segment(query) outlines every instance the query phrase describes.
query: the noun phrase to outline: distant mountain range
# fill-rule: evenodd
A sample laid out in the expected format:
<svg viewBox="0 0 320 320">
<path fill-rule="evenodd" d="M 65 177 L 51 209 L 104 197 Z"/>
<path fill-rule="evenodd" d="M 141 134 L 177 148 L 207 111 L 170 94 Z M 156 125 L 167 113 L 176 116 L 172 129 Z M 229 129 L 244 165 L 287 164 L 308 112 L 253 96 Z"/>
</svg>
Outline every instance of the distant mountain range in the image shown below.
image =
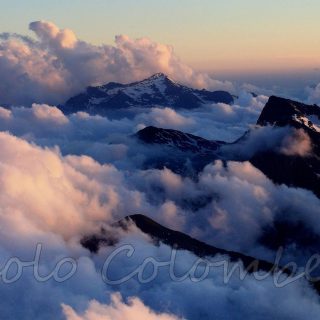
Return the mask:
<svg viewBox="0 0 320 320">
<path fill-rule="evenodd" d="M 256 126 L 252 128 L 236 141 L 232 143 L 226 143 L 222 141 L 212 141 L 190 134 L 175 130 L 152 127 L 146 127 L 130 137 L 138 143 L 148 148 L 148 155 L 142 166 L 144 170 L 154 168 L 161 169 L 165 167 L 177 173 L 196 179 L 205 166 L 219 159 L 227 165 L 227 161 L 248 161 L 262 172 L 276 184 L 284 184 L 290 187 L 300 187 L 311 191 L 320 199 L 320 108 L 315 105 L 308 105 L 292 100 L 271 96 L 261 113 Z M 70 99 L 61 107 L 64 112 L 69 113 L 84 111 L 91 114 L 108 115 L 113 112 L 118 113 L 122 110 L 126 117 L 132 109 L 138 110 L 153 107 L 196 108 L 208 103 L 215 103 L 220 102 L 233 104 L 233 96 L 226 92 L 212 92 L 204 90 L 195 90 L 176 83 L 163 74 L 156 74 L 148 79 L 127 85 L 112 83 L 98 87 L 89 87 L 86 92 Z M 188 250 L 199 256 L 225 254 L 234 259 L 240 259 L 246 264 L 252 262 L 254 258 L 216 248 L 193 239 L 188 236 L 166 228 L 141 215 L 134 215 L 123 220 L 134 222 L 142 232 L 146 233 L 156 240 L 181 249 Z M 267 127 L 272 127 L 276 129 L 287 128 L 290 135 L 290 130 L 300 130 L 309 140 L 312 150 L 307 154 L 288 154 L 281 152 L 276 148 L 259 148 L 251 154 L 238 156 L 237 151 L 243 147 L 258 130 Z M 275 220 L 273 225 L 264 230 L 263 235 L 259 241 L 263 246 L 274 249 L 280 246 L 289 246 L 293 244 L 303 252 L 317 252 L 320 245 L 320 238 L 302 222 Z M 94 252 L 98 250 L 101 245 L 114 245 L 117 240 L 105 234 L 102 229 L 101 234 L 92 235 L 82 239 L 83 246 Z M 271 265 L 262 261 L 261 265 L 265 269 Z M 283 139 L 283 136 L 276 136 L 269 139 Z M 281 146 L 282 141 L 272 141 Z"/>
<path fill-rule="evenodd" d="M 224 162 L 230 161 L 249 161 L 275 183 L 302 188 L 312 191 L 316 196 L 320 198 L 320 108 L 315 105 L 308 105 L 295 101 L 272 96 L 264 108 L 257 122 L 257 126 L 252 128 L 239 139 L 232 143 L 226 143 L 222 141 L 212 141 L 190 134 L 175 130 L 152 127 L 146 127 L 130 137 L 140 144 L 150 149 L 155 148 L 155 152 L 148 156 L 143 165 L 143 169 L 166 167 L 177 173 L 196 178 L 199 172 L 207 165 L 218 159 Z M 168 106 L 175 108 L 196 108 L 207 103 L 220 102 L 233 104 L 233 97 L 225 92 L 211 92 L 191 89 L 176 83 L 163 74 L 157 74 L 148 79 L 128 85 L 112 83 L 97 88 L 89 87 L 86 92 L 70 99 L 62 109 L 68 113 L 80 111 L 84 111 L 94 114 L 106 114 L 109 110 L 118 108 L 127 110 L 134 107 Z M 187 250 L 200 257 L 220 255 L 227 255 L 232 261 L 241 260 L 246 267 L 256 259 L 239 253 L 223 250 L 194 239 L 185 234 L 169 229 L 142 215 L 131 215 L 116 223 L 113 227 L 120 227 L 126 230 L 128 224 L 132 223 L 136 225 L 140 231 L 149 235 L 156 243 L 161 242 L 178 249 Z M 231 152 L 225 152 L 226 148 L 230 150 L 239 150 L 256 131 L 265 127 L 284 128 L 301 130 L 307 136 L 310 141 L 312 149 L 308 155 L 290 155 L 282 153 L 275 149 L 260 148 L 252 154 L 241 158 Z M 275 249 L 281 246 L 294 246 L 305 252 L 316 253 L 320 245 L 320 238 L 308 227 L 302 221 L 279 220 L 275 219 L 274 223 L 263 231 L 262 237 L 258 240 L 260 244 L 268 248 Z M 118 241 L 102 228 L 100 233 L 86 236 L 81 240 L 82 245 L 93 253 L 97 252 L 101 246 L 113 246 Z M 260 260 L 259 265 L 261 270 L 269 270 L 273 266 L 268 262 Z M 320 282 L 314 285 L 320 293 Z"/>
<path fill-rule="evenodd" d="M 63 106 L 58 106 L 67 114 L 83 111 L 92 114 L 130 117 L 130 112 L 136 113 L 149 107 L 170 107 L 176 109 L 190 109 L 197 108 L 210 103 L 223 103 L 230 104 L 234 103 L 234 97 L 229 92 L 200 90 L 190 88 L 177 83 L 164 74 L 158 73 L 145 80 L 128 84 L 121 84 L 112 82 L 102 86 L 94 87 L 88 87 L 85 92 L 69 99 Z M 320 108 L 315 105 L 308 105 L 292 100 L 271 96 L 263 110 L 257 122 L 257 126 L 286 127 L 303 130 L 310 139 L 312 146 L 312 153 L 307 156 L 293 156 L 282 154 L 275 150 L 268 149 L 257 152 L 246 159 L 239 159 L 243 161 L 249 161 L 267 176 L 276 183 L 311 190 L 320 198 Z M 224 153 L 222 147 L 227 145 L 236 147 L 245 142 L 256 129 L 254 128 L 245 133 L 241 138 L 231 144 L 220 141 L 211 141 L 189 134 L 175 130 L 152 127 L 147 127 L 135 134 L 134 138 L 144 144 L 156 147 L 164 152 L 157 152 L 143 163 L 145 168 L 160 168 L 167 167 L 180 174 L 194 176 L 207 164 L 217 159 L 226 160 L 240 160 Z"/>
<path fill-rule="evenodd" d="M 88 87 L 86 91 L 71 98 L 63 105 L 59 106 L 62 111 L 67 114 L 73 113 L 79 111 L 84 111 L 90 114 L 107 115 L 111 114 L 122 109 L 160 107 L 170 107 L 176 109 L 192 109 L 197 108 L 209 103 L 220 103 L 233 104 L 234 98 L 230 93 L 223 91 L 213 91 L 193 89 L 177 83 L 164 74 L 158 73 L 145 80 L 128 84 L 123 84 L 111 82 L 105 85 L 94 87 Z"/>
<path fill-rule="evenodd" d="M 260 151 L 245 159 L 242 158 L 241 161 L 249 161 L 267 176 L 276 183 L 285 184 L 289 186 L 305 188 L 311 190 L 320 198 L 320 108 L 314 105 L 310 106 L 294 101 L 272 96 L 269 100 L 262 112 L 257 122 L 258 126 L 288 127 L 303 130 L 310 139 L 312 146 L 312 152 L 307 156 L 300 156 L 296 155 L 292 156 L 280 153 L 276 150 L 266 150 Z M 135 137 L 143 143 L 151 145 L 157 145 L 163 148 L 170 148 L 172 152 L 167 152 L 167 157 L 154 158 L 146 163 L 147 168 L 153 167 L 160 168 L 165 166 L 181 174 L 185 172 L 186 176 L 190 172 L 190 166 L 186 166 L 186 159 L 190 160 L 193 169 L 196 171 L 202 170 L 205 165 L 217 159 L 225 160 L 240 160 L 237 158 L 223 153 L 222 146 L 228 145 L 235 148 L 239 145 L 243 144 L 258 128 L 254 128 L 244 134 L 245 135 L 231 145 L 220 141 L 211 141 L 198 137 L 174 130 L 163 129 L 152 127 L 148 127 L 136 133 Z M 170 162 L 170 153 L 175 155 L 174 160 Z"/>
<path fill-rule="evenodd" d="M 249 161 L 275 183 L 295 187 L 303 188 L 311 191 L 320 199 L 320 108 L 315 105 L 306 105 L 299 102 L 272 96 L 264 108 L 257 122 L 257 126 L 248 131 L 239 139 L 233 143 L 228 144 L 220 141 L 211 141 L 177 131 L 151 127 L 146 128 L 138 132 L 135 136 L 141 143 L 156 146 L 165 150 L 166 157 L 162 156 L 147 160 L 146 167 L 164 168 L 164 166 L 178 173 L 196 177 L 198 172 L 202 170 L 204 166 L 218 159 L 225 162 L 229 160 L 242 161 Z M 237 156 L 236 152 L 232 154 L 224 152 L 225 147 L 236 150 L 241 150 L 241 148 L 255 131 L 266 126 L 277 128 L 283 127 L 302 130 L 311 141 L 312 151 L 307 155 L 287 155 L 280 152 L 276 149 L 259 148 L 257 152 L 245 158 Z M 282 246 L 294 246 L 303 252 L 317 253 L 320 245 L 320 238 L 310 228 L 306 227 L 302 221 L 275 220 L 273 225 L 268 227 L 259 241 L 265 246 L 274 250 Z"/>
</svg>

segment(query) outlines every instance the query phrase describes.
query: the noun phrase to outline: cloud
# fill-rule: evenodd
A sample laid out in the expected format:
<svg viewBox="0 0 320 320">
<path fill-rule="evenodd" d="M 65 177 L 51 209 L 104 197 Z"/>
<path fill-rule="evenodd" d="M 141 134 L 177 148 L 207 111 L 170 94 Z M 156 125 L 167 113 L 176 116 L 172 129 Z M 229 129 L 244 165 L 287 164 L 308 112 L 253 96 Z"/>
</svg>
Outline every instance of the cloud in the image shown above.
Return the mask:
<svg viewBox="0 0 320 320">
<path fill-rule="evenodd" d="M 268 97 L 262 95 L 260 96 L 254 97 L 249 93 L 242 91 L 232 106 L 226 105 L 222 103 L 209 105 L 195 110 L 187 111 L 182 111 L 181 114 L 186 117 L 191 118 L 195 123 L 193 126 L 185 127 L 188 132 L 213 140 L 220 140 L 228 142 L 233 142 L 242 136 L 250 127 L 250 125 L 256 124 L 260 114 L 268 99 Z"/>
<path fill-rule="evenodd" d="M 111 298 L 112 301 L 110 305 L 103 305 L 96 301 L 91 301 L 89 306 L 85 313 L 80 317 L 70 306 L 63 305 L 63 310 L 67 320 L 121 320 L 125 319 L 132 320 L 138 319 L 145 320 L 177 320 L 177 317 L 165 314 L 158 314 L 154 312 L 147 307 L 137 298 L 133 298 L 129 299 L 129 303 L 127 304 L 123 302 L 119 294 L 113 294 Z"/>
<path fill-rule="evenodd" d="M 0 118 L 3 119 L 10 119 L 11 117 L 12 112 L 9 110 L 2 107 L 0 107 Z"/>
<path fill-rule="evenodd" d="M 243 283 L 235 278 L 228 285 L 222 284 L 221 271 L 213 270 L 205 281 L 197 283 L 191 281 L 175 282 L 170 279 L 166 270 L 160 270 L 157 278 L 149 285 L 142 285 L 136 278 L 116 288 L 106 287 L 101 277 L 101 266 L 115 247 L 106 247 L 96 257 L 83 249 L 78 242 L 81 235 L 99 231 L 101 226 L 133 213 L 144 213 L 169 227 L 182 230 L 202 240 L 218 246 L 273 258 L 274 252 L 269 252 L 256 242 L 265 225 L 271 225 L 276 219 L 285 217 L 289 221 L 300 220 L 317 234 L 320 234 L 318 219 L 319 200 L 311 192 L 275 185 L 249 163 L 229 162 L 225 164 L 219 161 L 208 165 L 195 181 L 180 176 L 167 169 L 159 170 L 142 170 L 136 167 L 129 171 L 118 168 L 111 163 L 100 164 L 87 156 L 61 155 L 57 148 L 43 148 L 7 133 L 1 131 L 0 180 L 2 188 L 0 196 L 0 259 L 2 263 L 11 256 L 17 256 L 27 261 L 34 256 L 35 245 L 40 242 L 44 245 L 41 263 L 41 274 L 47 274 L 63 256 L 72 257 L 77 260 L 78 268 L 76 275 L 65 283 L 50 282 L 42 284 L 34 280 L 32 270 L 28 270 L 16 284 L 7 286 L 0 282 L 1 310 L 6 319 L 62 319 L 61 303 L 65 305 L 64 310 L 67 319 L 90 319 L 102 315 L 114 319 L 138 315 L 168 319 L 184 318 L 189 319 L 213 318 L 228 319 L 254 319 L 261 310 L 270 318 L 289 319 L 294 312 L 296 319 L 304 319 L 306 314 L 315 319 L 319 318 L 319 299 L 303 281 L 282 289 L 275 288 L 271 278 L 259 283 L 249 276 Z M 145 236 L 134 233 L 120 235 L 118 246 L 129 243 L 136 247 L 135 255 L 131 259 L 121 254 L 111 267 L 111 275 L 118 276 L 139 266 L 145 257 L 154 257 L 163 262 L 170 258 L 171 249 L 161 244 L 157 246 Z M 47 106 L 40 106 L 45 116 L 36 117 L 37 107 L 33 106 L 27 113 L 35 123 L 53 121 L 53 127 L 68 127 L 80 115 L 74 115 L 61 123 L 61 114 Z M 183 250 L 175 266 L 177 274 L 182 274 L 198 258 Z M 97 117 L 93 119 L 81 114 L 81 121 L 101 121 L 105 125 L 109 120 Z M 11 303 L 19 293 L 22 297 L 17 308 Z M 13 109 L 9 119 L 25 109 Z M 113 296 L 114 290 L 121 293 L 123 301 L 117 296 Z M 109 297 L 114 297 L 112 302 L 108 303 Z M 93 127 L 92 123 L 83 129 Z M 248 308 L 248 300 L 253 301 Z"/>
<path fill-rule="evenodd" d="M 115 246 L 103 248 L 97 255 L 92 255 L 78 243 L 82 235 L 98 232 L 103 225 L 111 236 L 114 229 L 107 228 L 109 224 L 129 214 L 143 213 L 168 227 L 185 232 L 198 239 L 222 248 L 244 252 L 262 258 L 273 260 L 275 251 L 258 242 L 267 227 L 272 227 L 276 221 L 299 222 L 314 234 L 319 236 L 319 199 L 308 191 L 275 184 L 248 162 L 222 161 L 211 163 L 193 180 L 175 173 L 166 168 L 145 170 L 140 167 L 142 162 L 160 151 L 156 148 L 141 146 L 128 137 L 140 126 L 161 124 L 214 138 L 226 135 L 236 138 L 251 124 L 255 123 L 266 97 L 256 97 L 243 93 L 234 106 L 216 105 L 207 106 L 198 110 L 178 112 L 168 108 L 146 110 L 130 119 L 113 120 L 80 112 L 67 116 L 54 106 L 33 104 L 31 108 L 15 107 L 10 109 L 0 108 L 0 181 L 1 185 L 0 204 L 0 268 L 8 258 L 16 256 L 27 261 L 33 257 L 36 243 L 42 243 L 45 249 L 41 256 L 40 271 L 46 275 L 62 257 L 73 257 L 79 266 L 74 277 L 63 283 L 52 281 L 41 283 L 35 281 L 31 269 L 26 271 L 21 279 L 13 285 L 0 284 L 1 301 L 0 306 L 2 316 L 7 319 L 59 319 L 78 320 L 130 318 L 161 319 L 255 319 L 262 313 L 271 319 L 292 319 L 319 318 L 319 296 L 302 280 L 284 288 L 275 288 L 271 278 L 258 282 L 250 276 L 242 282 L 234 276 L 229 284 L 222 283 L 222 270 L 212 270 L 205 281 L 196 283 L 188 279 L 182 282 L 173 282 L 168 275 L 168 270 L 161 269 L 156 279 L 150 284 L 142 284 L 135 278 L 117 287 L 106 286 L 101 277 L 101 268 L 107 256 L 122 244 L 133 244 L 136 250 L 133 257 L 121 255 L 111 264 L 110 274 L 116 277 L 140 266 L 145 258 L 152 257 L 162 261 L 170 260 L 171 248 L 162 244 L 156 245 L 146 236 L 133 231 L 129 234 L 118 232 L 119 243 Z M 285 128 L 276 129 L 267 127 L 255 130 L 241 149 L 246 154 L 258 150 L 261 146 L 295 154 L 306 155 L 308 143 L 303 133 Z M 38 28 L 39 37 L 51 38 L 49 45 L 56 50 L 74 50 L 73 36 L 45 24 L 44 29 Z M 183 274 L 198 258 L 188 252 L 181 251 L 175 265 L 176 274 Z M 302 266 L 301 256 L 308 259 L 308 254 L 291 243 L 284 253 L 283 262 L 292 259 Z M 19 296 L 19 309 L 12 304 Z"/>
<path fill-rule="evenodd" d="M 147 113 L 142 114 L 136 116 L 136 121 L 144 123 L 154 126 L 162 128 L 170 129 L 174 128 L 175 129 L 185 129 L 194 125 L 194 120 L 190 117 L 186 117 L 180 114 L 176 111 L 170 108 L 166 107 L 167 108 L 153 108 Z M 138 124 L 138 129 L 141 129 L 146 125 Z"/>
<path fill-rule="evenodd" d="M 4 235 L 11 237 L 12 227 L 20 236 L 44 232 L 53 232 L 67 239 L 95 230 L 103 222 L 114 221 L 131 213 L 135 213 L 143 208 L 147 210 L 147 206 L 143 199 L 143 195 L 126 187 L 123 181 L 123 173 L 119 171 L 111 164 L 100 165 L 91 158 L 84 156 L 71 156 L 63 157 L 57 149 L 41 148 L 1 131 L 0 136 L 2 151 L 0 159 L 0 179 L 2 187 L 0 198 L 1 208 L 0 217 L 1 225 L 9 227 L 4 230 Z M 11 230 L 8 234 L 6 230 Z"/>
<path fill-rule="evenodd" d="M 265 259 L 274 259 L 268 256 L 268 251 L 261 247 L 259 241 L 267 226 L 273 226 L 278 220 L 288 224 L 300 221 L 309 230 L 318 235 L 320 230 L 315 223 L 317 208 L 319 200 L 314 194 L 306 190 L 291 188 L 284 185 L 275 185 L 258 170 L 248 162 L 229 162 L 225 165 L 217 161 L 214 165 L 208 165 L 200 175 L 198 188 L 206 190 L 207 194 L 214 194 L 215 196 L 206 207 L 197 211 L 197 216 L 206 216 L 211 226 L 190 221 L 188 226 L 194 225 L 194 235 L 202 237 L 205 233 L 207 238 L 211 238 L 212 243 L 220 247 L 227 247 L 232 250 L 245 252 L 254 256 L 259 256 Z M 303 256 L 303 252 L 299 252 L 299 248 L 293 249 L 296 254 L 296 261 L 300 263 L 298 255 Z M 310 204 L 306 210 L 305 203 Z"/>
<path fill-rule="evenodd" d="M 32 110 L 35 117 L 40 120 L 51 122 L 53 122 L 53 124 L 65 124 L 69 122 L 68 118 L 57 108 L 46 105 L 42 105 L 34 104 L 32 106 Z"/>
<path fill-rule="evenodd" d="M 228 162 L 226 167 L 219 162 L 210 165 L 200 174 L 197 182 L 174 173 L 168 169 L 158 170 L 143 170 L 142 164 L 157 154 L 161 155 L 161 150 L 137 144 L 134 140 L 127 138 L 141 122 L 145 125 L 153 121 L 155 113 L 160 118 L 164 115 L 180 119 L 180 115 L 172 110 L 155 110 L 133 119 L 110 120 L 106 118 L 79 113 L 66 117 L 57 108 L 35 104 L 30 108 L 0 109 L 0 127 L 24 138 L 20 139 L 6 133 L 0 133 L 3 147 L 3 174 L 6 178 L 4 184 L 3 201 L 10 210 L 17 210 L 17 203 L 20 211 L 24 208 L 26 213 L 22 215 L 25 220 L 36 224 L 33 228 L 56 232 L 67 238 L 96 227 L 102 222 L 112 221 L 129 214 L 142 213 L 152 216 L 157 220 L 168 226 L 191 234 L 198 238 L 223 247 L 227 242 L 231 250 L 245 250 L 249 252 L 256 249 L 256 243 L 266 225 L 273 223 L 288 206 L 309 226 L 314 229 L 313 218 L 317 202 L 310 192 L 275 185 L 258 170 L 248 163 Z M 261 149 L 274 149 L 280 152 L 297 152 L 305 154 L 305 136 L 285 128 L 278 129 L 267 127 L 254 130 L 239 149 L 231 148 L 231 152 L 244 159 Z M 214 122 L 209 123 L 207 113 L 201 116 L 201 110 L 197 118 L 190 115 L 182 119 L 194 119 L 195 123 L 183 123 L 193 132 L 205 126 L 209 129 Z M 278 197 L 281 193 L 286 200 L 295 197 L 298 201 L 292 205 Z M 29 187 L 25 197 L 17 198 L 28 182 Z M 303 205 L 306 201 L 311 204 L 308 210 L 303 209 Z M 42 216 L 43 207 L 48 207 L 46 215 Z M 72 228 L 65 227 L 72 220 Z M 239 237 L 239 229 L 245 236 Z M 34 158 L 38 164 L 34 167 Z M 8 187 L 15 185 L 14 190 Z M 15 181 L 25 181 L 19 184 Z"/>
<path fill-rule="evenodd" d="M 203 281 L 195 282 L 188 277 L 183 281 L 175 281 L 170 278 L 169 267 L 157 267 L 157 276 L 151 283 L 140 284 L 136 276 L 115 287 L 122 292 L 123 299 L 129 298 L 133 295 L 138 295 L 144 304 L 159 312 L 169 312 L 186 319 L 257 319 L 257 315 L 263 313 L 266 318 L 281 319 L 290 319 L 294 313 L 296 319 L 303 319 L 307 313 L 318 320 L 319 299 L 304 281 L 297 281 L 283 288 L 276 288 L 271 277 L 261 281 L 256 281 L 252 275 L 248 275 L 242 282 L 236 273 L 226 285 L 223 281 L 223 272 L 221 268 L 217 267 L 210 268 L 208 275 Z M 120 279 L 135 270 L 149 257 L 153 257 L 156 261 L 163 262 L 170 261 L 172 251 L 168 246 L 161 244 L 154 246 L 153 242 L 131 234 L 124 237 L 115 248 L 106 248 L 100 251 L 99 256 L 100 264 L 115 250 L 129 243 L 135 249 L 133 255 L 128 257 L 124 251 L 116 257 L 109 266 L 108 279 Z M 178 251 L 174 260 L 174 276 L 179 277 L 186 275 L 199 259 L 187 251 Z M 205 265 L 198 265 L 196 272 L 196 277 L 200 277 L 205 271 Z M 213 258 L 208 258 L 210 262 L 222 261 L 228 257 L 217 256 Z M 142 274 L 145 278 L 152 274 L 152 270 L 145 268 Z M 229 271 L 234 264 L 229 263 Z M 297 305 L 298 300 L 301 304 Z"/>
<path fill-rule="evenodd" d="M 0 108 L 0 128 L 42 146 L 53 147 L 57 145 L 63 154 L 89 155 L 101 163 L 105 163 L 118 161 L 119 166 L 121 161 L 123 165 L 129 161 L 146 156 L 151 151 L 145 148 L 142 153 L 141 145 L 138 153 L 138 146 L 127 138 L 142 128 L 150 125 L 179 130 L 204 137 L 208 139 L 233 141 L 239 138 L 248 129 L 250 124 L 256 123 L 264 97 L 252 98 L 248 97 L 248 101 L 241 101 L 242 105 L 224 106 L 230 112 L 226 114 L 218 105 L 211 105 L 195 110 L 176 111 L 170 108 L 156 108 L 137 110 L 131 119 L 121 117 L 117 120 L 99 116 L 91 116 L 83 111 L 70 115 L 64 115 L 57 107 L 45 105 L 32 104 L 31 108 L 21 107 L 14 107 L 10 109 Z"/>
<path fill-rule="evenodd" d="M 251 130 L 247 132 L 243 138 L 235 145 L 227 145 L 222 148 L 223 151 L 229 158 L 241 160 L 245 159 L 249 159 L 255 154 L 260 152 L 273 151 L 281 153 L 290 156 L 295 156 L 295 155 L 303 157 L 310 155 L 312 151 L 312 143 L 307 133 L 306 133 L 301 129 L 296 129 L 289 127 L 278 127 L 268 126 L 264 127 L 256 126 L 251 126 Z"/>
<path fill-rule="evenodd" d="M 74 48 L 78 40 L 72 30 L 66 29 L 60 30 L 56 25 L 51 22 L 41 21 L 36 21 L 38 22 L 33 22 L 29 24 L 29 29 L 35 32 L 38 37 L 44 44 L 57 50 L 66 49 L 70 49 Z"/>
<path fill-rule="evenodd" d="M 308 95 L 308 97 L 307 102 L 311 104 L 320 104 L 320 83 L 313 87 L 308 87 L 307 86 L 306 91 Z"/>
<path fill-rule="evenodd" d="M 206 74 L 197 72 L 182 62 L 177 56 L 171 46 L 160 44 L 146 38 L 132 39 L 124 35 L 116 36 L 114 45 L 104 45 L 96 46 L 78 39 L 72 30 L 66 29 L 59 29 L 54 23 L 43 21 L 31 22 L 29 28 L 36 34 L 36 40 L 31 40 L 25 36 L 4 34 L 0 38 L 0 91 L 1 103 L 8 104 L 22 104 L 43 103 L 55 104 L 64 102 L 68 98 L 84 90 L 87 86 L 103 84 L 112 81 L 116 81 L 125 83 L 140 80 L 158 72 L 166 73 L 180 82 L 201 88 L 216 88 L 232 90 L 232 83 L 216 81 Z"/>
<path fill-rule="evenodd" d="M 312 151 L 312 143 L 307 133 L 306 133 L 301 129 L 297 130 L 295 130 L 292 135 L 290 135 L 286 136 L 282 142 L 282 145 L 280 151 L 282 153 L 289 156 L 297 156 L 304 157 L 310 155 Z"/>
</svg>

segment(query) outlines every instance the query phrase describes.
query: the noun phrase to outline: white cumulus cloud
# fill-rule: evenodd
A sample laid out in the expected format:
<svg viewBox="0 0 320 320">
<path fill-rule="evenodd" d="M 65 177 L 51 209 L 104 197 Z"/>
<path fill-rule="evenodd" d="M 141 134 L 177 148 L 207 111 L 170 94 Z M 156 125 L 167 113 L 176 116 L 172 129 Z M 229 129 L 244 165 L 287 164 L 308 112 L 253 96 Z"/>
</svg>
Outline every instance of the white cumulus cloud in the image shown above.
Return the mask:
<svg viewBox="0 0 320 320">
<path fill-rule="evenodd" d="M 158 72 L 166 73 L 180 82 L 201 88 L 233 89 L 232 83 L 216 81 L 206 74 L 197 72 L 181 61 L 174 51 L 172 46 L 161 44 L 146 38 L 132 39 L 125 35 L 116 36 L 114 45 L 93 45 L 77 38 L 73 31 L 69 29 L 61 29 L 51 22 L 43 21 L 31 22 L 29 27 L 36 35 L 35 41 L 20 35 L 1 34 L 0 39 L 0 102 L 7 104 L 30 104 L 34 102 L 55 104 L 62 103 L 71 96 L 84 90 L 87 86 L 103 84 L 110 81 L 129 82 L 140 80 Z"/>
</svg>

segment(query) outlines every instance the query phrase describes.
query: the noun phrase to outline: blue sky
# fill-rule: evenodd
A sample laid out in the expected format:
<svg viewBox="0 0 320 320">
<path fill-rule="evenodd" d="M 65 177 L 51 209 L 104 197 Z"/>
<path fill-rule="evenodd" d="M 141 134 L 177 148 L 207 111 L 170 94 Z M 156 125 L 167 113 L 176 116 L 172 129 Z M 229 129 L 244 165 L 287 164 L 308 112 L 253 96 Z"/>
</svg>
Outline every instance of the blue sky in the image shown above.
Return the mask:
<svg viewBox="0 0 320 320">
<path fill-rule="evenodd" d="M 30 0 L 26 1 L 10 0 L 0 0 L 1 9 L 0 30 L 26 34 L 29 22 L 37 20 L 49 20 L 61 27 L 73 29 L 78 37 L 94 43 L 112 43 L 116 34 L 127 34 L 132 37 L 147 36 L 156 41 L 173 45 L 176 51 L 181 58 L 195 68 L 217 71 L 244 71 L 251 72 L 267 70 L 299 69 L 311 70 L 320 66 L 320 21 L 318 17 L 320 10 L 320 0 L 271 0 L 267 1 L 253 0 L 163 0 L 159 1 L 149 0 L 62 0 L 50 1 Z"/>
</svg>

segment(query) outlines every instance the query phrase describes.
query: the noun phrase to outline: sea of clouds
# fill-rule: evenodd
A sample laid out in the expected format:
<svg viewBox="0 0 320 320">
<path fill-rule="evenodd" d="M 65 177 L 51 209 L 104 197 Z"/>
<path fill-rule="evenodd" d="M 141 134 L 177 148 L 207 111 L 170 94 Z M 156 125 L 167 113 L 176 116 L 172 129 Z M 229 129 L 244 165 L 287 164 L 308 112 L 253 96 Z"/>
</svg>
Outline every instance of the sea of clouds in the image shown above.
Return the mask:
<svg viewBox="0 0 320 320">
<path fill-rule="evenodd" d="M 234 105 L 214 104 L 199 109 L 178 111 L 168 108 L 150 108 L 130 118 L 112 119 L 80 112 L 66 116 L 55 105 L 88 86 L 113 81 L 130 82 L 160 71 L 168 74 L 177 80 L 192 86 L 236 90 L 231 83 L 217 81 L 195 71 L 179 60 L 172 48 L 144 38 L 133 40 L 125 36 L 117 36 L 115 46 L 94 46 L 78 39 L 71 30 L 62 30 L 50 22 L 33 22 L 29 28 L 36 33 L 36 40 L 19 35 L 2 34 L 0 45 L 0 101 L 11 108 L 0 107 L 0 266 L 2 281 L 5 273 L 14 277 L 16 270 L 13 265 L 8 271 L 5 264 L 12 256 L 24 261 L 32 261 L 38 243 L 43 244 L 39 272 L 43 275 L 48 275 L 65 256 L 77 262 L 77 270 L 71 278 L 61 283 L 53 279 L 43 282 L 36 281 L 31 267 L 25 269 L 21 278 L 13 283 L 0 282 L 0 314 L 3 319 L 65 319 L 71 320 L 164 319 L 320 319 L 320 298 L 306 281 L 297 281 L 283 288 L 276 288 L 271 277 L 257 282 L 252 275 L 241 281 L 234 276 L 228 284 L 224 284 L 220 270 L 212 270 L 207 278 L 198 283 L 188 279 L 181 282 L 172 281 L 165 269 L 150 283 L 144 284 L 134 278 L 118 286 L 107 285 L 103 280 L 101 269 L 105 260 L 115 248 L 107 246 L 94 255 L 80 245 L 83 236 L 99 232 L 102 225 L 108 226 L 128 215 L 140 213 L 151 217 L 166 226 L 183 232 L 217 247 L 241 252 L 272 261 L 275 252 L 259 243 L 265 227 L 272 225 L 275 220 L 302 221 L 315 234 L 320 236 L 319 214 L 320 200 L 310 191 L 275 184 L 247 161 L 217 161 L 206 166 L 195 181 L 166 169 L 144 169 L 142 164 L 160 150 L 139 144 L 131 135 L 149 125 L 184 131 L 210 139 L 232 142 L 240 137 L 255 124 L 268 98 L 262 95 L 255 97 L 244 91 L 239 92 Z M 310 142 L 303 132 L 268 128 L 256 130 L 239 150 L 225 150 L 244 159 L 263 146 L 285 154 L 305 156 L 310 152 Z M 157 246 L 146 236 L 134 230 L 119 235 L 120 240 L 116 247 L 130 243 L 137 250 L 130 259 L 124 254 L 112 263 L 111 274 L 116 277 L 139 266 L 146 257 L 167 261 L 172 249 L 162 244 Z M 182 273 L 198 258 L 189 252 L 181 251 L 176 266 L 178 273 Z M 294 258 L 294 247 L 284 259 Z"/>
</svg>

